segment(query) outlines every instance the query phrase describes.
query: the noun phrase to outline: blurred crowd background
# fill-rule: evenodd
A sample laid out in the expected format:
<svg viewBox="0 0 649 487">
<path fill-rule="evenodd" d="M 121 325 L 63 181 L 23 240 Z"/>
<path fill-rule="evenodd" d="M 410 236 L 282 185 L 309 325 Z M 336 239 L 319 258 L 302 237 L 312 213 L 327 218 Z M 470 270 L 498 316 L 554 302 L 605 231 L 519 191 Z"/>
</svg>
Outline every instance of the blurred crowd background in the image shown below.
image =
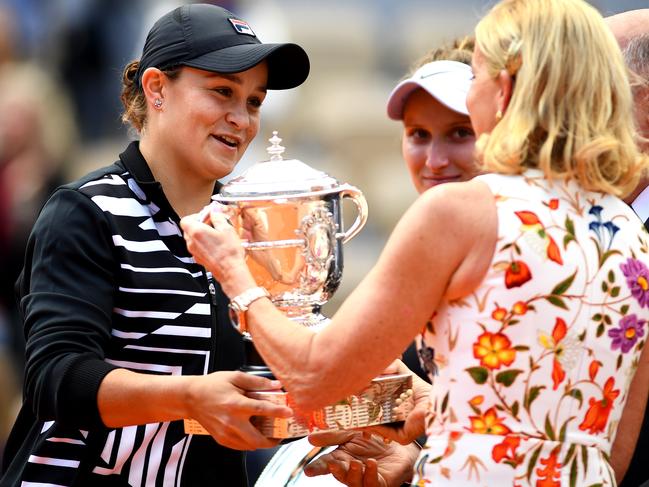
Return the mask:
<svg viewBox="0 0 649 487">
<path fill-rule="evenodd" d="M 388 120 L 384 108 L 390 90 L 426 50 L 472 32 L 475 23 L 493 2 L 478 0 L 235 0 L 210 2 L 227 7 L 249 23 L 263 42 L 295 41 L 308 51 L 312 65 L 310 77 L 302 87 L 284 92 L 270 92 L 264 105 L 260 134 L 232 176 L 239 174 L 253 163 L 268 158 L 265 150 L 272 131 L 277 129 L 286 149 L 285 157 L 298 159 L 362 190 L 370 206 L 368 226 L 344 248 L 345 269 L 341 287 L 324 311 L 331 316 L 340 302 L 371 267 L 398 217 L 416 197 L 400 157 L 400 123 Z M 112 163 L 133 135 L 120 121 L 119 95 L 123 65 L 139 56 L 146 33 L 156 18 L 183 2 L 172 0 L 0 0 L 0 425 L 0 449 L 12 424 L 20 397 L 23 364 L 22 337 L 13 295 L 13 285 L 21 268 L 25 242 L 42 203 L 57 185 L 74 179 L 93 169 Z M 648 6 L 649 0 L 591 0 L 604 15 Z M 345 220 L 348 227 L 356 216 L 352 204 L 345 206 Z"/>
</svg>

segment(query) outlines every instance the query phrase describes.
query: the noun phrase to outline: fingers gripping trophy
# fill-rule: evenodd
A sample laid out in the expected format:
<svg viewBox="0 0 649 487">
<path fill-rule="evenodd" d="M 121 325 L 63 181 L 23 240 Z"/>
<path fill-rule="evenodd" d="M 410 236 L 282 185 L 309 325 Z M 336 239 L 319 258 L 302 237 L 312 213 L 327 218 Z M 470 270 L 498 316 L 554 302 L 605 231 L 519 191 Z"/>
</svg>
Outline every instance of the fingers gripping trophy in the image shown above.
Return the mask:
<svg viewBox="0 0 649 487">
<path fill-rule="evenodd" d="M 340 285 L 343 265 L 342 245 L 357 235 L 366 223 L 368 212 L 366 200 L 360 190 L 348 184 L 344 184 L 296 159 L 284 159 L 280 138 L 274 131 L 268 149 L 269 159 L 255 164 L 242 174 L 225 185 L 213 200 L 226 206 L 224 210 L 241 239 L 246 252 L 246 262 L 259 287 L 263 288 L 275 306 L 290 319 L 315 331 L 322 329 L 330 321 L 319 312 Z M 391 374 L 375 378 L 367 388 L 319 411 L 300 412 L 287 419 L 264 417 L 254 417 L 253 422 L 267 436 L 273 438 L 298 438 L 315 431 L 354 428 L 404 420 L 412 406 L 412 377 L 408 374 Z M 247 303 L 259 296 L 240 297 L 242 301 L 232 300 L 230 313 L 234 326 L 242 332 L 246 353 L 246 360 L 243 371 L 272 378 L 272 373 L 256 350 L 245 323 Z M 289 394 L 283 391 L 250 392 L 253 396 L 294 407 Z M 343 230 L 342 201 L 349 198 L 357 209 L 356 219 L 347 230 Z"/>
</svg>

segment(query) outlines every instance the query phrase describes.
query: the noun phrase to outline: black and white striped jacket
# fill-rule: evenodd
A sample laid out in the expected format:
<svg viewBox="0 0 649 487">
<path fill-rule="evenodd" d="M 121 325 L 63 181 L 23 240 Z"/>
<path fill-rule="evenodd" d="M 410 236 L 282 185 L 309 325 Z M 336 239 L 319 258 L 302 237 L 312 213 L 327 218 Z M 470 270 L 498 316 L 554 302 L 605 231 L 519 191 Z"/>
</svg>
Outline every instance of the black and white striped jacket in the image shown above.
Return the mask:
<svg viewBox="0 0 649 487">
<path fill-rule="evenodd" d="M 106 374 L 117 367 L 153 374 L 190 375 L 240 368 L 244 356 L 241 339 L 228 322 L 226 296 L 189 254 L 179 227 L 179 221 L 139 151 L 137 142 L 132 142 L 116 163 L 57 190 L 43 208 L 29 241 L 24 271 L 18 284 L 27 342 L 24 404 L 5 450 L 4 474 L 0 486 L 157 486 L 246 485 L 243 453 L 221 447 L 211 437 L 185 435 L 180 421 L 112 429 L 105 428 L 99 417 L 96 400 L 99 384 Z"/>
</svg>

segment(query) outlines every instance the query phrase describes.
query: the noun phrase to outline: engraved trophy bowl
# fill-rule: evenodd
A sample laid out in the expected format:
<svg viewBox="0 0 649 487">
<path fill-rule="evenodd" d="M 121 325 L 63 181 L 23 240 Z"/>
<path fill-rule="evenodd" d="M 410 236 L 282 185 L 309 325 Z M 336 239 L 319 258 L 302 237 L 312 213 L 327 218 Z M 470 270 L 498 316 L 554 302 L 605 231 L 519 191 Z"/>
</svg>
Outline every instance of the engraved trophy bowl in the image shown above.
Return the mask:
<svg viewBox="0 0 649 487">
<path fill-rule="evenodd" d="M 272 302 L 291 319 L 305 326 L 319 329 L 329 321 L 320 312 L 320 307 L 329 300 L 338 287 L 342 276 L 343 261 L 342 245 L 356 235 L 366 223 L 368 211 L 366 201 L 360 189 L 348 184 L 341 184 L 335 179 L 295 159 L 282 159 L 284 148 L 280 144 L 281 140 L 274 131 L 268 148 L 269 160 L 257 163 L 222 187 L 221 192 L 212 199 L 227 206 L 231 222 L 238 233 L 246 250 L 247 264 L 257 283 L 268 290 Z M 358 213 L 356 219 L 346 231 L 343 226 L 342 201 L 348 198 L 354 203 Z M 232 317 L 243 320 L 246 314 Z"/>
<path fill-rule="evenodd" d="M 271 300 L 288 318 L 317 331 L 330 321 L 320 313 L 320 307 L 329 300 L 340 284 L 343 266 L 342 246 L 359 232 L 366 223 L 368 211 L 366 201 L 360 190 L 348 184 L 344 184 L 298 160 L 282 158 L 285 148 L 280 145 L 281 140 L 274 131 L 268 148 L 269 160 L 256 163 L 242 174 L 223 186 L 212 199 L 227 206 L 227 213 L 245 248 L 247 264 L 258 285 L 267 289 Z M 403 420 L 414 406 L 412 395 L 412 377 L 409 373 L 379 376 L 365 389 L 319 411 L 298 412 L 291 418 L 254 417 L 253 422 L 266 436 L 281 439 L 302 437 L 313 431 L 353 428 Z M 256 350 L 249 334 L 243 336 L 246 356 L 243 371 L 271 378 L 272 373 Z M 251 397 L 261 398 L 293 407 L 292 399 L 283 391 L 250 392 Z M 342 200 L 349 198 L 358 210 L 355 221 L 345 231 L 343 221 Z M 246 320 L 245 313 L 232 313 L 232 320 Z"/>
</svg>

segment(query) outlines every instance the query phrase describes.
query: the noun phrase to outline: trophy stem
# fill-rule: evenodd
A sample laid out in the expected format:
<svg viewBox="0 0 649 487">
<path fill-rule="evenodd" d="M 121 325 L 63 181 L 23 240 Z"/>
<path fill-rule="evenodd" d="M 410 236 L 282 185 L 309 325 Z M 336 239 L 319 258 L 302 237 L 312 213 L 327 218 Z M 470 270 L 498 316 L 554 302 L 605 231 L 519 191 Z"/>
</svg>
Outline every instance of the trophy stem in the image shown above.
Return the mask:
<svg viewBox="0 0 649 487">
<path fill-rule="evenodd" d="M 279 307 L 291 320 L 315 331 L 319 331 L 329 323 L 330 319 L 324 316 L 320 312 L 320 307 L 296 307 L 284 308 Z M 244 352 L 245 356 L 243 365 L 240 370 L 251 374 L 268 378 L 274 380 L 275 378 L 271 370 L 266 364 L 254 345 L 252 338 L 249 334 L 245 333 L 243 336 Z"/>
<path fill-rule="evenodd" d="M 275 378 L 271 370 L 265 363 L 255 347 L 250 335 L 246 334 L 243 338 L 245 358 L 244 363 L 240 370 L 244 372 L 274 380 Z"/>
</svg>

